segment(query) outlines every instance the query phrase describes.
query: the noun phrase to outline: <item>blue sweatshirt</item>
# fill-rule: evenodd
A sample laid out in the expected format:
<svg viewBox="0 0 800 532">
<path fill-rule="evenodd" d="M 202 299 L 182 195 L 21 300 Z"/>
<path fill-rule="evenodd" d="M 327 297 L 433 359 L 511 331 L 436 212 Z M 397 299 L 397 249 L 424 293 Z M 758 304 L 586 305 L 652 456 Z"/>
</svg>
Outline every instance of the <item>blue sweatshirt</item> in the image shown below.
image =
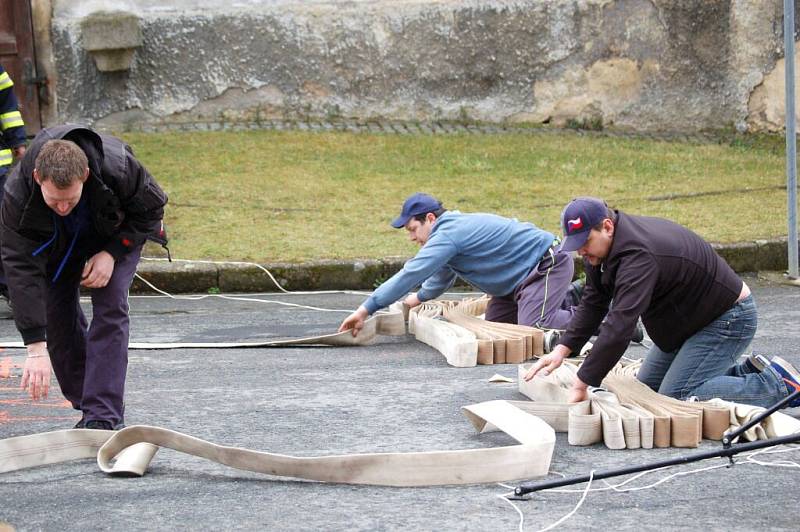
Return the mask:
<svg viewBox="0 0 800 532">
<path fill-rule="evenodd" d="M 422 284 L 417 296 L 422 302 L 436 298 L 453 285 L 458 275 L 476 288 L 493 296 L 509 295 L 528 275 L 555 241 L 555 236 L 529 223 L 525 223 L 491 214 L 463 214 L 457 211 L 447 211 L 435 221 L 428 240 L 415 257 L 408 261 L 401 270 L 380 286 L 363 304 L 370 314 L 395 302 L 414 288 Z"/>
</svg>

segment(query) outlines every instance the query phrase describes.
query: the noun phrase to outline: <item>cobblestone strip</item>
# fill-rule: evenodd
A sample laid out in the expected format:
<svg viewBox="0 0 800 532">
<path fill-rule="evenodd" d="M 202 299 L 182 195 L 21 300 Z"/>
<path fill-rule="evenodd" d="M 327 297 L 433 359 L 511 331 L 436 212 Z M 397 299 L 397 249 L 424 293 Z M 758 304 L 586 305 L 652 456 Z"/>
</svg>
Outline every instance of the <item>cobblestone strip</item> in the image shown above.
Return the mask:
<svg viewBox="0 0 800 532">
<path fill-rule="evenodd" d="M 257 122 L 242 123 L 226 122 L 198 122 L 132 125 L 130 129 L 147 133 L 179 131 L 226 131 L 269 130 L 286 131 L 293 130 L 317 132 L 344 131 L 355 133 L 414 135 L 484 135 L 519 134 L 537 135 L 570 134 L 582 137 L 602 137 L 628 139 L 639 139 L 693 143 L 718 143 L 723 137 L 708 133 L 654 132 L 633 132 L 613 130 L 605 130 L 597 131 L 546 126 L 540 127 L 532 126 L 528 127 L 503 124 L 480 124 L 438 121 L 429 122 L 377 120 L 360 121 L 351 119 L 335 120 L 264 120 Z"/>
</svg>

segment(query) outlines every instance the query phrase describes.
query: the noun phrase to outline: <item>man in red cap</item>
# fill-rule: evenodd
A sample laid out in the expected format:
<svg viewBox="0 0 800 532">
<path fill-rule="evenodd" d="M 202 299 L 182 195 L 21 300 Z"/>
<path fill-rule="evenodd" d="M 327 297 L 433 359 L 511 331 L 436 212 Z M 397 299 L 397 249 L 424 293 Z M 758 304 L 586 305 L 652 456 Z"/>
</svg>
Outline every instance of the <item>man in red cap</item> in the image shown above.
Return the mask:
<svg viewBox="0 0 800 532">
<path fill-rule="evenodd" d="M 439 296 L 453 284 L 458 276 L 492 297 L 486 311 L 486 320 L 559 329 L 564 328 L 572 315 L 572 301 L 565 299 L 574 271 L 574 265 L 569 253 L 558 251 L 555 236 L 531 224 L 490 214 L 467 214 L 446 210 L 438 200 L 427 194 L 417 193 L 406 199 L 400 215 L 391 223 L 394 228 L 406 228 L 411 240 L 421 246 L 420 251 L 396 274 L 380 286 L 359 308 L 342 322 L 339 331 L 352 330 L 356 336 L 368 315 L 402 298 L 411 307 Z M 406 297 L 407 292 L 421 285 L 419 291 Z"/>
<path fill-rule="evenodd" d="M 760 356 L 738 361 L 755 334 L 757 323 L 756 307 L 748 287 L 710 245 L 693 232 L 668 220 L 632 215 L 609 209 L 602 199 L 582 197 L 569 202 L 562 213 L 561 223 L 565 238 L 560 251 L 576 251 L 584 259 L 587 281 L 579 306 L 555 349 L 536 363 L 524 378 L 528 381 L 541 371 L 545 375 L 557 368 L 567 356 L 578 352 L 594 333 L 598 333 L 591 352 L 578 371 L 570 396 L 571 403 L 585 400 L 588 386 L 597 386 L 625 352 L 640 316 L 653 343 L 638 374 L 638 379 L 662 394 L 681 399 L 696 397 L 701 400 L 716 398 L 766 407 L 778 402 L 800 386 L 800 374 L 785 361 L 777 357 L 770 362 Z"/>
</svg>

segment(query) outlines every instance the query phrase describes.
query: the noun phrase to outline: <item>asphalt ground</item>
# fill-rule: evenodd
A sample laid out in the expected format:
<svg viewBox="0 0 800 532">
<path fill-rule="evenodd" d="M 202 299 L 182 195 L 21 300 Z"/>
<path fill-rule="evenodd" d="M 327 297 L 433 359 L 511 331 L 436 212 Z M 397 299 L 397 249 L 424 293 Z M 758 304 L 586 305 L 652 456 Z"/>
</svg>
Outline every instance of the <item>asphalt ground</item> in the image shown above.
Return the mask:
<svg viewBox="0 0 800 532">
<path fill-rule="evenodd" d="M 131 351 L 126 394 L 126 423 L 162 426 L 221 444 L 302 456 L 373 452 L 463 449 L 513 444 L 512 438 L 500 433 L 478 435 L 460 411 L 460 406 L 493 399 L 522 399 L 516 384 L 489 384 L 488 380 L 495 372 L 516 379 L 514 364 L 459 369 L 448 366 L 439 353 L 409 337 L 383 337 L 373 346 L 346 348 L 199 349 Z M 496 496 L 510 491 L 498 485 L 397 488 L 337 485 L 271 477 L 236 470 L 169 450 L 160 450 L 144 478 L 108 478 L 91 459 L 0 475 L 0 523 L 21 530 L 167 529 L 376 530 L 517 530 L 520 517 L 509 503 Z M 741 464 L 672 478 L 652 488 L 621 493 L 609 490 L 590 492 L 581 507 L 559 528 L 574 530 L 706 529 L 711 530 L 798 530 L 797 469 Z M 278 338 L 331 332 L 346 314 L 307 310 L 262 303 L 208 298 L 200 301 L 172 300 L 162 297 L 131 297 L 132 341 L 218 341 Z M 0 357 L 0 405 L 0 438 L 71 428 L 79 418 L 55 388 L 45 402 L 33 403 L 18 390 L 24 352 L 7 349 Z M 760 310 L 759 330 L 752 347 L 759 353 L 777 354 L 800 366 L 799 289 L 747 277 Z M 550 474 L 578 475 L 717 449 L 720 442 L 704 441 L 699 449 L 609 450 L 602 445 L 572 448 L 559 433 Z M 515 505 L 523 512 L 525 530 L 540 530 L 570 513 L 580 501 L 584 484 L 567 493 L 538 493 Z M 360 303 L 363 296 L 343 294 L 302 296 L 269 294 L 258 297 L 346 310 Z M 671 474 L 726 464 L 721 458 L 651 473 L 625 487 L 648 485 Z M 18 340 L 12 320 L 0 320 L 0 339 Z M 800 449 L 779 455 L 762 455 L 763 460 L 800 460 Z M 644 347 L 630 346 L 628 356 L 643 356 Z"/>
</svg>

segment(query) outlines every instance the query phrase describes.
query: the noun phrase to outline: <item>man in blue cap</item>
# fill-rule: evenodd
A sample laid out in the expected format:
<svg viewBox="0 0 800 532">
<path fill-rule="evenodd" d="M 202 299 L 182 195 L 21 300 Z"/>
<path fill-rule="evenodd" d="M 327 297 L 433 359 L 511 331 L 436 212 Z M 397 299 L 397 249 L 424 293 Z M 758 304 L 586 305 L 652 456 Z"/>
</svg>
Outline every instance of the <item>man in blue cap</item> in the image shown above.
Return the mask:
<svg viewBox="0 0 800 532">
<path fill-rule="evenodd" d="M 564 328 L 572 315 L 572 307 L 565 297 L 574 273 L 573 261 L 568 253 L 558 251 L 555 236 L 531 224 L 491 214 L 467 214 L 446 210 L 438 200 L 428 194 L 416 193 L 405 201 L 400 215 L 392 223 L 393 228 L 406 228 L 411 240 L 421 246 L 420 251 L 396 274 L 384 283 L 354 312 L 340 324 L 339 331 L 352 330 L 355 337 L 368 316 L 398 300 L 420 285 L 419 291 L 404 298 L 404 302 L 411 307 L 437 297 L 451 287 L 458 276 L 492 297 L 486 311 L 486 320 L 558 329 Z"/>
<path fill-rule="evenodd" d="M 681 399 L 696 397 L 701 400 L 716 398 L 766 407 L 778 402 L 800 386 L 800 376 L 790 364 L 775 356 L 770 363 L 760 355 L 738 361 L 755 334 L 757 323 L 756 307 L 748 287 L 706 241 L 686 228 L 664 219 L 632 215 L 609 209 L 602 199 L 582 196 L 570 202 L 562 213 L 561 224 L 565 237 L 561 251 L 576 251 L 584 260 L 587 282 L 575 314 L 555 349 L 536 363 L 524 378 L 529 381 L 538 373 L 549 374 L 573 353 L 578 353 L 591 336 L 598 333 L 591 352 L 578 371 L 569 399 L 576 402 L 586 399 L 588 386 L 600 386 L 603 379 L 625 352 L 640 316 L 653 343 L 638 374 L 638 379 L 662 394 Z"/>
</svg>

